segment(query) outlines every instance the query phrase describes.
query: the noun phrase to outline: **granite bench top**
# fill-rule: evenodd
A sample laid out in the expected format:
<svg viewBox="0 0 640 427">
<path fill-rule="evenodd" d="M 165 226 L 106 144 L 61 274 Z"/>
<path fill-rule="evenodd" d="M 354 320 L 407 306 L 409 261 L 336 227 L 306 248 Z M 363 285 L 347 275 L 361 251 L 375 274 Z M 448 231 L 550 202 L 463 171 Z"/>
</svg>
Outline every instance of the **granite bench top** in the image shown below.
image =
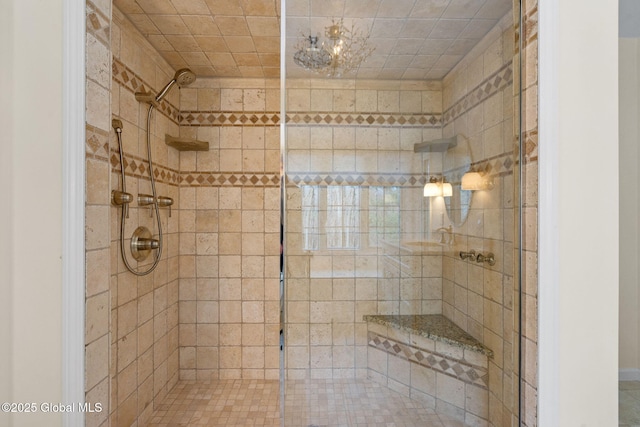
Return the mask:
<svg viewBox="0 0 640 427">
<path fill-rule="evenodd" d="M 451 345 L 478 352 L 489 357 L 493 357 L 493 351 L 486 347 L 447 318 L 442 315 L 364 315 L 363 319 L 368 322 L 376 323 L 384 326 L 388 326 L 425 337 L 435 341 L 444 342 Z"/>
</svg>

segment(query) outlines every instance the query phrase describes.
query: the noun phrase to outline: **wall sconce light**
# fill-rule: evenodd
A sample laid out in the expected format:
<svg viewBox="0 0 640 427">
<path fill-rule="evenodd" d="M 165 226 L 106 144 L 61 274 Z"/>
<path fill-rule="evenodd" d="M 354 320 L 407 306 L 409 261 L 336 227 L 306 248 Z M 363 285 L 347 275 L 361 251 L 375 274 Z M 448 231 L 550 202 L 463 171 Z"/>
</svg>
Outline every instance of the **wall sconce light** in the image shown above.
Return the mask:
<svg viewBox="0 0 640 427">
<path fill-rule="evenodd" d="M 493 181 L 490 177 L 486 177 L 478 172 L 469 171 L 464 174 L 461 181 L 461 190 L 470 190 L 474 191 L 483 190 L 489 190 L 493 189 L 494 185 Z"/>
<path fill-rule="evenodd" d="M 444 182 L 444 178 L 442 181 L 435 177 L 436 176 L 431 176 L 428 182 L 425 184 L 423 192 L 424 197 L 435 197 L 440 196 L 447 197 L 451 197 L 453 193 L 452 187 L 451 183 Z"/>
</svg>

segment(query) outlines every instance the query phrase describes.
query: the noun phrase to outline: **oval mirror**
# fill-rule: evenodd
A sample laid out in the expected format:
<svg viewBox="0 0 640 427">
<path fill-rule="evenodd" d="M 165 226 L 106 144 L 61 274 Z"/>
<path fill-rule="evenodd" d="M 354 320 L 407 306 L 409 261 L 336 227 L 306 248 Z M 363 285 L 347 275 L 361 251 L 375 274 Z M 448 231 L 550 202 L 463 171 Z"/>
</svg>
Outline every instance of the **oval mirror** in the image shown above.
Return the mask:
<svg viewBox="0 0 640 427">
<path fill-rule="evenodd" d="M 462 176 L 470 170 L 471 163 L 470 148 L 467 139 L 458 134 L 455 144 L 450 144 L 448 149 L 444 152 L 443 161 L 443 174 L 445 182 L 451 183 L 452 187 L 452 196 L 444 198 L 447 212 L 449 219 L 454 226 L 458 227 L 464 224 L 469 213 L 472 199 L 472 191 L 462 189 L 461 184 Z"/>
</svg>

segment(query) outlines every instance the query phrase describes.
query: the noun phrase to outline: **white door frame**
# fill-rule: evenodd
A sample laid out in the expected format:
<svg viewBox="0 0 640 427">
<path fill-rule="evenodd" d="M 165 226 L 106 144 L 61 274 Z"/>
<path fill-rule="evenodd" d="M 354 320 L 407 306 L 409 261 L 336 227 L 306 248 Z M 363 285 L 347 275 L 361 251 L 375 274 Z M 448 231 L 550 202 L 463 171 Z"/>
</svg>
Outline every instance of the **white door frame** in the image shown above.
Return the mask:
<svg viewBox="0 0 640 427">
<path fill-rule="evenodd" d="M 63 0 L 63 97 L 62 114 L 63 118 L 62 189 L 63 194 L 62 255 L 62 394 L 64 403 L 80 403 L 85 401 L 85 267 L 85 124 L 85 40 L 86 36 L 85 15 L 85 1 Z M 64 427 L 84 426 L 84 414 L 79 411 L 63 414 L 62 418 Z"/>
</svg>

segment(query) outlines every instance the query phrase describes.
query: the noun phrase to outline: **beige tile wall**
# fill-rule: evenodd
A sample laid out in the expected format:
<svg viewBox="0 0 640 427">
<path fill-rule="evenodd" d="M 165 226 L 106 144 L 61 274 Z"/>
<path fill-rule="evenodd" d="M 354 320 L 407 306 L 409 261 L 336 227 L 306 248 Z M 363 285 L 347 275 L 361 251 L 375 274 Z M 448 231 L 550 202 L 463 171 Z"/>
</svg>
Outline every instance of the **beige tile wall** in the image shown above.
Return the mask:
<svg viewBox="0 0 640 427">
<path fill-rule="evenodd" d="M 192 87 L 182 89 L 180 98 L 182 117 L 216 114 L 231 118 L 217 123 L 190 121 L 192 125 L 181 127 L 181 135 L 209 142 L 209 152 L 181 152 L 180 169 L 184 179 L 180 189 L 180 273 L 180 376 L 184 379 L 279 379 L 279 313 L 280 195 L 279 190 L 280 146 L 277 120 L 243 121 L 243 116 L 270 117 L 279 111 L 279 81 L 274 79 L 199 79 Z"/>
<path fill-rule="evenodd" d="M 509 80 L 514 79 L 512 62 L 516 51 L 513 23 L 513 16 L 509 14 L 464 58 L 444 80 L 444 111 L 456 110 L 455 106 L 482 90 L 484 95 L 479 102 L 469 102 L 454 114 L 445 113 L 444 136 L 463 135 L 470 143 L 472 165 L 492 175 L 495 186 L 492 190 L 475 192 L 467 220 L 463 225 L 455 228 L 457 246 L 455 251 L 445 253 L 443 260 L 443 314 L 495 352 L 489 361 L 489 420 L 494 425 L 510 425 L 515 422 L 513 416 L 517 403 L 513 393 L 517 393 L 514 369 L 517 369 L 517 304 L 517 243 L 516 226 L 518 199 L 515 191 L 518 173 L 514 108 L 519 99 L 514 97 L 513 85 Z M 495 254 L 495 266 L 460 259 L 457 255 L 460 250 Z M 493 91 L 487 91 L 493 85 Z"/>
<path fill-rule="evenodd" d="M 86 226 L 85 233 L 86 255 L 86 292 L 85 347 L 86 369 L 85 386 L 87 402 L 100 402 L 105 410 L 98 413 L 87 414 L 86 425 L 91 426 L 108 425 L 113 406 L 110 400 L 110 378 L 111 316 L 110 271 L 111 261 L 109 216 L 110 212 L 110 198 L 109 187 L 110 173 L 109 156 L 110 118 L 109 113 L 110 73 L 110 21 L 111 11 L 110 4 L 96 4 L 86 2 L 87 20 L 94 25 L 87 26 L 86 43 L 87 114 L 86 119 Z"/>
<path fill-rule="evenodd" d="M 87 425 L 145 425 L 153 411 L 154 403 L 161 400 L 178 379 L 178 227 L 179 217 L 176 209 L 170 217 L 168 209 L 161 212 L 164 241 L 163 255 L 157 269 L 149 275 L 138 277 L 127 271 L 120 257 L 119 236 L 120 210 L 110 204 L 111 189 L 120 189 L 120 171 L 117 154 L 117 140 L 111 126 L 111 118 L 120 118 L 123 123 L 123 145 L 126 159 L 127 189 L 135 197 L 140 193 L 151 193 L 145 144 L 146 108 L 135 100 L 134 91 L 141 87 L 157 90 L 170 80 L 172 70 L 109 2 L 87 3 L 87 201 L 86 214 L 87 270 L 86 339 L 87 357 L 86 382 L 88 401 L 101 402 L 105 411 L 87 416 Z M 169 172 L 179 166 L 178 153 L 163 144 L 164 133 L 178 134 L 178 125 L 165 114 L 155 112 L 152 123 L 153 159 L 161 174 L 157 179 L 158 194 L 178 199 L 177 183 Z M 128 237 L 139 224 L 156 231 L 155 219 L 150 218 L 149 209 L 140 208 L 133 202 L 124 234 Z M 167 99 L 177 105 L 177 93 Z M 140 265 L 148 268 L 150 259 Z"/>
</svg>

